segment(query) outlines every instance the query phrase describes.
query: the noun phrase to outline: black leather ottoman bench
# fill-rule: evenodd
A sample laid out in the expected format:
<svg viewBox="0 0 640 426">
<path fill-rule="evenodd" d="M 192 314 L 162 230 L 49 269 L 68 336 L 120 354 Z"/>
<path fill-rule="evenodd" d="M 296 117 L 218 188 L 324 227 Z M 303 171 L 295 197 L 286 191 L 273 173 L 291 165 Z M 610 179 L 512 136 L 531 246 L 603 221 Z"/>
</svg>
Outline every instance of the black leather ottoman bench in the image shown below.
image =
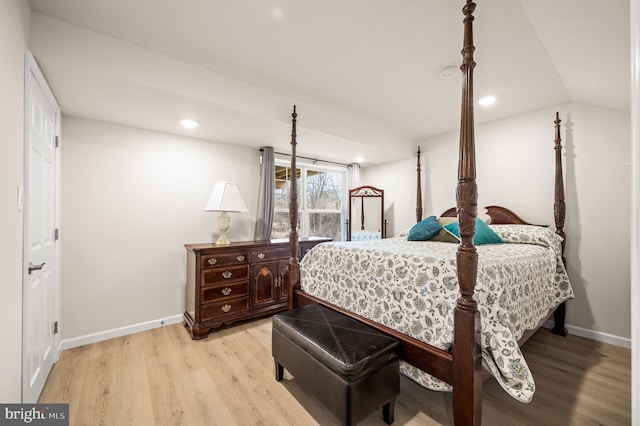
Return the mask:
<svg viewBox="0 0 640 426">
<path fill-rule="evenodd" d="M 310 305 L 298 309 L 274 315 L 272 321 L 272 352 L 275 363 L 275 376 L 278 381 L 282 380 L 285 367 L 302 386 L 311 393 L 344 424 L 351 425 L 363 420 L 382 406 L 384 419 L 387 424 L 393 424 L 395 399 L 400 389 L 399 362 L 400 345 L 397 340 L 351 318 L 321 305 Z"/>
</svg>

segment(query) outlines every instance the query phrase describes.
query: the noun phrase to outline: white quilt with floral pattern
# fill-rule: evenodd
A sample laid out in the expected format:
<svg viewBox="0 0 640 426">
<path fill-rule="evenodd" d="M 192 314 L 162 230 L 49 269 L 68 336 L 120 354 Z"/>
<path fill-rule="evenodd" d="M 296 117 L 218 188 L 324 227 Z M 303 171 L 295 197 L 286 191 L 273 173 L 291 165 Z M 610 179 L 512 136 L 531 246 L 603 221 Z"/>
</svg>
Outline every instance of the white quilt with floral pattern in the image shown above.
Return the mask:
<svg viewBox="0 0 640 426">
<path fill-rule="evenodd" d="M 459 294 L 456 269 L 456 256 L 457 244 L 431 241 L 407 241 L 405 236 L 374 241 L 338 242 L 320 244 L 308 252 L 301 262 L 301 287 L 305 292 L 442 349 L 449 349 L 453 340 L 453 310 Z M 522 402 L 530 402 L 535 390 L 535 383 L 517 343 L 525 330 L 537 327 L 551 309 L 568 298 L 574 297 L 561 257 L 561 237 L 547 228 L 524 225 L 491 225 L 492 229 L 503 238 L 506 244 L 478 245 L 478 271 L 475 295 L 481 315 L 482 353 L 484 364 L 508 393 Z M 435 390 L 451 390 L 449 385 L 404 362 L 400 364 L 402 372 L 427 388 Z"/>
</svg>

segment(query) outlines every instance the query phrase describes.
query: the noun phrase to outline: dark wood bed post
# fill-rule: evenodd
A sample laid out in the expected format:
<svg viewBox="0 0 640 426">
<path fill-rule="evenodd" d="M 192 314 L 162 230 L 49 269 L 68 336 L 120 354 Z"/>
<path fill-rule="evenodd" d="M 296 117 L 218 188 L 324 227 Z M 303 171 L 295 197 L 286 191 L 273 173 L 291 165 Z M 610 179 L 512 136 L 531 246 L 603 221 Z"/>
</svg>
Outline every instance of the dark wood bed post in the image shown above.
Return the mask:
<svg viewBox="0 0 640 426">
<path fill-rule="evenodd" d="M 416 224 L 422 220 L 423 213 L 422 200 L 421 177 L 421 160 L 420 162 L 421 155 L 421 151 L 418 145 L 417 154 L 417 189 L 416 212 Z"/>
<path fill-rule="evenodd" d="M 564 255 L 565 249 L 566 236 L 564 228 L 566 212 L 564 185 L 562 161 L 562 149 L 560 129 L 561 120 L 557 111 L 556 116 L 554 121 L 555 125 L 555 182 L 554 209 L 554 216 L 556 229 L 556 233 L 563 238 L 562 245 L 562 259 L 566 267 L 566 260 Z M 565 302 L 562 302 L 554 312 L 554 326 L 552 329 L 552 333 L 557 335 L 566 336 L 567 332 L 565 326 L 565 319 L 566 311 Z"/>
<path fill-rule="evenodd" d="M 297 256 L 298 248 L 298 240 L 297 223 L 298 217 L 297 194 L 297 187 L 296 138 L 296 106 L 294 105 L 292 115 L 291 151 L 290 182 L 289 215 L 290 223 L 289 246 L 290 244 L 290 256 L 288 266 L 288 278 L 289 282 L 288 291 L 288 310 L 295 308 L 294 303 L 294 290 L 300 287 L 300 270 Z"/>
<path fill-rule="evenodd" d="M 477 213 L 477 196 L 474 127 L 473 70 L 475 66 L 473 55 L 475 48 L 473 44 L 473 15 L 476 5 L 473 1 L 467 0 L 463 9 L 464 17 L 464 45 L 462 51 L 463 60 L 460 68 L 463 75 L 461 121 L 458 172 L 458 183 L 456 191 L 456 205 L 461 241 L 456 254 L 458 280 L 460 287 L 460 296 L 457 301 L 454 311 L 453 380 L 453 401 L 454 421 L 456 425 L 479 425 L 481 421 L 482 393 L 482 372 L 480 338 L 480 316 L 476 302 L 473 297 L 477 274 L 478 258 L 477 250 L 473 243 Z"/>
</svg>

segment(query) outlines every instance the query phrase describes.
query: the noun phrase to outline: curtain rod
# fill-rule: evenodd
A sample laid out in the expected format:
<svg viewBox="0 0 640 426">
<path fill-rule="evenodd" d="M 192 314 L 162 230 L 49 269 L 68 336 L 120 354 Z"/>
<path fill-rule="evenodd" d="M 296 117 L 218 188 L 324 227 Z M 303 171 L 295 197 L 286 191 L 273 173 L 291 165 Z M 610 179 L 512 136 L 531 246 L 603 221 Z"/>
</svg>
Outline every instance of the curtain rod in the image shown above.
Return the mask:
<svg viewBox="0 0 640 426">
<path fill-rule="evenodd" d="M 347 164 L 330 161 L 324 160 L 320 160 L 308 157 L 298 155 L 297 158 L 300 158 L 308 160 L 313 161 L 313 163 L 320 162 L 324 163 L 337 165 L 347 167 L 351 164 Z M 274 154 L 282 155 L 291 157 L 291 154 L 287 153 L 278 152 L 274 151 Z M 262 152 L 265 150 L 261 148 L 260 147 L 260 151 Z"/>
</svg>

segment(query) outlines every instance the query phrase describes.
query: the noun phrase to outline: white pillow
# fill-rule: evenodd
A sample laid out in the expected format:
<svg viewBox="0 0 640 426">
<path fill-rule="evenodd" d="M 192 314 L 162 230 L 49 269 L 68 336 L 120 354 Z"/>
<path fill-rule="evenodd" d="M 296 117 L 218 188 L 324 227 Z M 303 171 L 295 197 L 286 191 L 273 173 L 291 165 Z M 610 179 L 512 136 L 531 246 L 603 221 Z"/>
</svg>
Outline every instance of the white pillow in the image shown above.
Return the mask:
<svg viewBox="0 0 640 426">
<path fill-rule="evenodd" d="M 412 228 L 407 228 L 403 230 L 396 236 L 401 237 L 408 237 L 409 233 L 411 229 Z"/>
</svg>

